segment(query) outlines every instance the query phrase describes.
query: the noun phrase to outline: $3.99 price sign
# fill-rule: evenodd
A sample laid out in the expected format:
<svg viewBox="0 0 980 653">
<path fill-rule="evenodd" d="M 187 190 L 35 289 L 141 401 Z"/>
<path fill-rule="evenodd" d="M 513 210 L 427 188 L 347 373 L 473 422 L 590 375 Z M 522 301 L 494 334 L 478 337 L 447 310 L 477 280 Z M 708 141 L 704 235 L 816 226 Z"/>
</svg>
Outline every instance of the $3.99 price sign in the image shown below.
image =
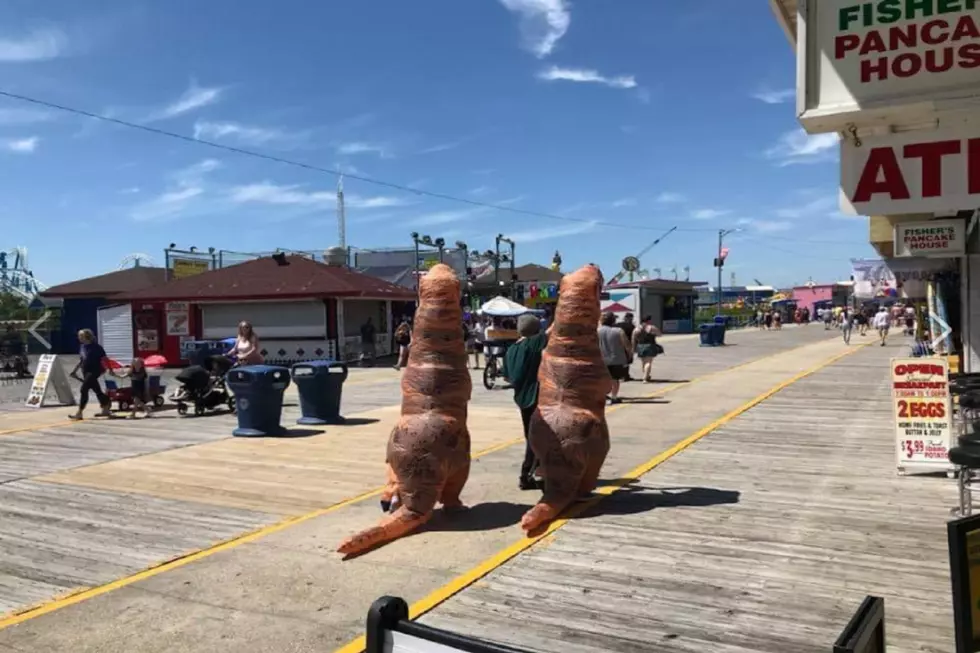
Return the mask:
<svg viewBox="0 0 980 653">
<path fill-rule="evenodd" d="M 916 358 L 912 359 L 896 359 L 891 361 L 891 375 L 893 394 L 893 407 L 896 431 L 897 459 L 899 467 L 922 465 L 933 467 L 949 467 L 948 456 L 952 435 L 950 401 L 948 382 L 948 364 L 944 358 Z"/>
</svg>

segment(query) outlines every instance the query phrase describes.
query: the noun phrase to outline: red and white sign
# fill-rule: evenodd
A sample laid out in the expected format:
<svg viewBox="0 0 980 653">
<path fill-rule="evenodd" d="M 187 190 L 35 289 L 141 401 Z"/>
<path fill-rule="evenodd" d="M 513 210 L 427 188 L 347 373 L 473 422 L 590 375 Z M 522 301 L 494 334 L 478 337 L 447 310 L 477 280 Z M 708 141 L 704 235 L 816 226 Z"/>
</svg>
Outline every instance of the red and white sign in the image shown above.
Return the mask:
<svg viewBox="0 0 980 653">
<path fill-rule="evenodd" d="M 805 128 L 812 133 L 841 130 L 846 123 L 893 118 L 903 112 L 921 117 L 936 112 L 940 106 L 924 102 L 945 101 L 954 109 L 957 102 L 980 95 L 980 0 L 810 0 L 798 3 L 798 113 Z"/>
<path fill-rule="evenodd" d="M 897 214 L 964 210 L 980 205 L 980 126 L 972 126 L 930 131 L 916 131 L 884 136 L 861 137 L 859 147 L 851 139 L 841 140 L 841 209 L 846 213 L 862 215 Z"/>
<path fill-rule="evenodd" d="M 891 376 L 894 414 L 896 429 L 896 445 L 897 465 L 900 470 L 917 467 L 940 468 L 947 469 L 951 467 L 947 457 L 952 444 L 951 404 L 948 381 L 949 370 L 946 358 L 924 358 L 892 359 L 891 364 Z"/>
</svg>

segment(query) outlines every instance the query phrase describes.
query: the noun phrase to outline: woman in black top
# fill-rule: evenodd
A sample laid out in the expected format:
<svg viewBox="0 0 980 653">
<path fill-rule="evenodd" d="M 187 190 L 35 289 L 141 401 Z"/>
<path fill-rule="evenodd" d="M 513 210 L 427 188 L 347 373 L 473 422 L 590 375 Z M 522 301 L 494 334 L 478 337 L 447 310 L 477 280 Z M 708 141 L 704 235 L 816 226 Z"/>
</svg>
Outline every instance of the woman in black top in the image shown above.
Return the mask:
<svg viewBox="0 0 980 653">
<path fill-rule="evenodd" d="M 633 332 L 632 340 L 633 348 L 641 362 L 644 383 L 652 383 L 651 375 L 653 359 L 659 354 L 659 347 L 657 344 L 656 339 L 660 332 L 653 324 L 651 316 L 645 316 L 642 321 L 641 326 Z"/>
</svg>

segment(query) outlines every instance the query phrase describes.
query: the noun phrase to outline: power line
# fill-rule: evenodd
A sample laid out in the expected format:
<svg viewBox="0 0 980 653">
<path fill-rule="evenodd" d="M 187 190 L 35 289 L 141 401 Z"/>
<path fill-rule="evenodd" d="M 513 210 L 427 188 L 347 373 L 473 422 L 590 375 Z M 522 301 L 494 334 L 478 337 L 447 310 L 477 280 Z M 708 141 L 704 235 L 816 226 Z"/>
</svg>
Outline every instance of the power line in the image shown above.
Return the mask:
<svg viewBox="0 0 980 653">
<path fill-rule="evenodd" d="M 662 231 L 662 226 L 653 226 L 632 225 L 582 218 L 577 218 L 489 203 L 432 191 L 424 190 L 361 175 L 353 174 L 243 148 L 236 147 L 120 119 L 19 94 L 0 89 L 0 96 L 48 108 L 161 136 L 201 145 L 228 152 L 312 171 L 355 180 L 381 187 L 422 196 L 520 215 L 563 221 L 625 229 L 650 230 Z M 692 232 L 711 232 L 715 229 L 690 229 L 677 230 Z"/>
<path fill-rule="evenodd" d="M 566 216 L 491 203 L 415 188 L 362 175 L 358 175 L 256 151 L 228 145 L 117 118 L 0 89 L 0 96 L 124 127 L 232 153 L 330 175 L 352 179 L 376 186 L 427 197 L 520 215 L 581 224 L 588 224 L 628 230 L 662 231 L 663 226 L 645 226 Z M 716 228 L 681 228 L 676 231 L 691 233 L 716 233 Z M 796 238 L 759 234 L 753 234 L 757 238 L 798 242 Z M 808 239 L 807 242 L 817 244 L 841 244 L 854 245 L 849 241 L 825 241 Z"/>
</svg>

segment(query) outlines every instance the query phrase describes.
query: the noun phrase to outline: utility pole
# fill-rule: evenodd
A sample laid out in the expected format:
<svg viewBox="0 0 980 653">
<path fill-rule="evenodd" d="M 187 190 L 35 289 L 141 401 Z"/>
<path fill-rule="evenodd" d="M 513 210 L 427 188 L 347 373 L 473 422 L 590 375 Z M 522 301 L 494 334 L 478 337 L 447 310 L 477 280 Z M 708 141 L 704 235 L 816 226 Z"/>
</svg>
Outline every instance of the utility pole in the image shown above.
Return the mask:
<svg viewBox="0 0 980 653">
<path fill-rule="evenodd" d="M 723 302 L 722 277 L 725 255 L 723 245 L 723 240 L 725 236 L 741 230 L 737 229 L 719 230 L 718 235 L 718 246 L 717 257 L 715 260 L 715 265 L 717 268 L 717 316 L 723 315 L 722 308 Z"/>
<path fill-rule="evenodd" d="M 343 186 L 343 179 L 342 175 L 338 178 L 337 197 L 337 210 L 338 226 L 339 246 L 346 249 L 346 223 L 345 206 Z"/>
</svg>

